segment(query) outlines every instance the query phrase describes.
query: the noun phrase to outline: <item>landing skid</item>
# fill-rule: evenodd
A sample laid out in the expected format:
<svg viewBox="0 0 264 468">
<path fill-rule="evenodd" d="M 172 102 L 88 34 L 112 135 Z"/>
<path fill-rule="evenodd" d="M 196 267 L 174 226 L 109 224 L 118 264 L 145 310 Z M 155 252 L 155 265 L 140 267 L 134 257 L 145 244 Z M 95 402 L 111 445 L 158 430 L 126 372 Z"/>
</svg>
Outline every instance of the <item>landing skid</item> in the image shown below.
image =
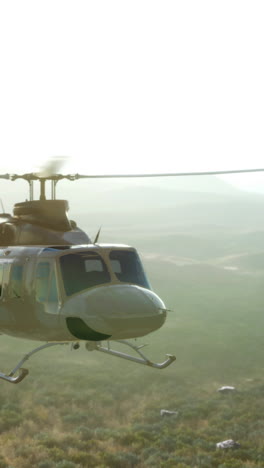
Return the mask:
<svg viewBox="0 0 264 468">
<path fill-rule="evenodd" d="M 47 343 L 38 347 L 34 349 L 30 352 L 25 355 L 19 362 L 15 368 L 8 374 L 0 373 L 0 379 L 2 379 L 8 382 L 16 384 L 19 383 L 28 375 L 29 371 L 26 369 L 21 367 L 24 363 L 26 361 L 34 354 L 46 348 L 58 345 L 70 344 L 67 342 L 53 342 L 51 343 Z M 19 374 L 15 377 L 16 372 Z"/>
<path fill-rule="evenodd" d="M 105 353 L 128 360 L 155 368 L 162 369 L 167 367 L 177 358 L 174 356 L 167 353 L 167 358 L 164 362 L 160 363 L 155 363 L 150 360 L 139 350 L 146 345 L 141 345 L 137 346 L 127 341 L 123 340 L 117 340 L 117 342 L 127 346 L 133 349 L 140 357 L 133 356 L 113 349 L 111 349 L 109 340 L 107 343 L 107 347 L 102 346 L 100 342 L 86 342 L 86 349 L 90 351 L 94 350 Z M 47 348 L 59 345 L 65 345 L 70 343 L 68 342 L 54 342 L 50 343 L 47 343 L 38 347 L 34 349 L 23 357 L 12 371 L 8 374 L 0 373 L 0 379 L 7 381 L 7 382 L 16 384 L 19 383 L 28 375 L 29 371 L 21 366 L 32 356 L 32 355 Z M 72 344 L 72 349 L 78 349 L 80 344 Z M 16 372 L 19 375 L 15 376 Z"/>
<path fill-rule="evenodd" d="M 110 341 L 107 342 L 107 347 L 102 346 L 100 342 L 93 343 L 89 342 L 86 343 L 86 349 L 90 351 L 94 350 L 109 354 L 118 357 L 135 362 L 139 364 L 146 365 L 155 368 L 159 369 L 163 369 L 169 366 L 172 362 L 176 360 L 175 356 L 167 354 L 167 358 L 164 362 L 160 363 L 156 363 L 151 361 L 139 350 L 146 345 L 135 345 L 125 340 L 116 340 L 116 342 L 120 343 L 129 347 L 133 349 L 140 357 L 133 356 L 116 350 L 111 349 Z"/>
</svg>

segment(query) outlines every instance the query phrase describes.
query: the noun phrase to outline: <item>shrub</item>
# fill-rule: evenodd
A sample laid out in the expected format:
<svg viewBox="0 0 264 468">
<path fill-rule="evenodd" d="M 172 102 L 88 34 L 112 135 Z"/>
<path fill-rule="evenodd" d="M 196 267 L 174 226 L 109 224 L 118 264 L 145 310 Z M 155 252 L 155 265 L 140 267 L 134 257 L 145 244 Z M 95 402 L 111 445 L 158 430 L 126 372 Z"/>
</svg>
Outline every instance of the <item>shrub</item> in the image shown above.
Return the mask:
<svg viewBox="0 0 264 468">
<path fill-rule="evenodd" d="M 56 468 L 76 468 L 76 464 L 70 461 L 67 460 L 64 460 L 60 461 L 60 462 L 56 464 Z"/>
<path fill-rule="evenodd" d="M 99 427 L 94 430 L 94 438 L 100 440 L 106 440 L 110 438 L 113 438 L 118 437 L 119 433 L 120 432 L 112 429 Z"/>
<path fill-rule="evenodd" d="M 5 460 L 1 455 L 0 457 L 0 468 L 8 468 L 8 465 Z"/>
<path fill-rule="evenodd" d="M 103 455 L 103 459 L 109 468 L 133 468 L 137 466 L 140 462 L 140 458 L 136 455 L 132 453 L 128 452 L 122 452 L 120 453 L 116 453 L 114 454 L 110 453 L 106 453 Z"/>
<path fill-rule="evenodd" d="M 87 421 L 87 415 L 82 413 L 74 413 L 72 414 L 68 414 L 62 417 L 63 422 L 64 422 L 68 424 L 73 424 L 85 422 Z"/>
<path fill-rule="evenodd" d="M 80 436 L 82 440 L 91 440 L 94 436 L 94 431 L 89 428 L 85 426 L 80 426 L 74 430 Z"/>
<path fill-rule="evenodd" d="M 51 461 L 47 461 L 49 460 L 41 462 L 38 464 L 38 468 L 54 468 L 55 466 L 53 462 Z"/>
</svg>

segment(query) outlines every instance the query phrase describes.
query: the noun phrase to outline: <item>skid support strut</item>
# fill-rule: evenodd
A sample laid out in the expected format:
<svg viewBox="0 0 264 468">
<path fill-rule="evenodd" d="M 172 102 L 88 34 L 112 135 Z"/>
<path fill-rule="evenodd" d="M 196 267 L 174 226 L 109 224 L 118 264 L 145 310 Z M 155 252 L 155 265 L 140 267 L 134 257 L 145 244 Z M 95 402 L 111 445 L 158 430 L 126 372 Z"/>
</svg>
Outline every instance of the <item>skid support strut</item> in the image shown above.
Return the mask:
<svg viewBox="0 0 264 468">
<path fill-rule="evenodd" d="M 47 348 L 58 345 L 70 344 L 67 342 L 53 342 L 51 343 L 47 343 L 38 347 L 33 349 L 32 351 L 28 353 L 21 359 L 17 365 L 8 375 L 3 373 L 0 373 L 0 379 L 2 379 L 8 382 L 16 384 L 20 382 L 28 375 L 29 371 L 26 369 L 21 367 L 24 363 L 26 361 L 34 354 L 46 348 Z M 18 375 L 15 378 L 14 374 L 19 371 Z"/>
<path fill-rule="evenodd" d="M 107 346 L 102 346 L 100 342 L 86 342 L 86 349 L 90 351 L 95 350 L 105 353 L 128 360 L 155 368 L 162 369 L 167 367 L 177 358 L 174 356 L 167 353 L 167 358 L 164 362 L 160 363 L 156 363 L 151 361 L 142 353 L 141 348 L 146 345 L 135 345 L 125 340 L 117 340 L 117 342 L 127 346 L 133 349 L 139 356 L 139 357 L 128 354 L 112 349 L 111 349 L 109 340 L 107 343 Z M 69 342 L 49 342 L 34 349 L 25 355 L 24 356 L 15 367 L 9 374 L 0 373 L 0 379 L 7 381 L 7 382 L 16 384 L 19 383 L 28 375 L 29 371 L 21 366 L 32 356 L 32 355 L 44 349 L 49 348 L 54 346 L 63 345 L 69 344 Z M 79 342 L 78 344 L 73 345 L 73 349 L 79 349 Z M 19 375 L 15 376 L 16 372 Z"/>
<path fill-rule="evenodd" d="M 176 360 L 175 356 L 167 354 L 167 358 L 164 362 L 160 363 L 156 363 L 151 361 L 139 350 L 146 345 L 141 345 L 137 346 L 125 340 L 116 340 L 116 342 L 123 344 L 133 349 L 140 357 L 133 356 L 116 350 L 111 349 L 109 340 L 107 343 L 107 347 L 102 346 L 100 342 L 95 343 L 92 347 L 89 341 L 86 345 L 87 350 L 95 350 L 112 355 L 118 357 L 135 362 L 139 364 L 146 365 L 155 368 L 162 369 L 168 367 L 172 362 Z"/>
</svg>

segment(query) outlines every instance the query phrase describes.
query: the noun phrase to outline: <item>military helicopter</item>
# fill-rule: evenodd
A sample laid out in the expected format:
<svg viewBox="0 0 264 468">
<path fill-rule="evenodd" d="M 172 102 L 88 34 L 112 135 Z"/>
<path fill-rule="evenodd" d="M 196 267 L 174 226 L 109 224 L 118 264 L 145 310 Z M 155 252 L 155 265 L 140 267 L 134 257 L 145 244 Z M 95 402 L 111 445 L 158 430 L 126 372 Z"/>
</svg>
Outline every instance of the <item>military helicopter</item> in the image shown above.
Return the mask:
<svg viewBox="0 0 264 468">
<path fill-rule="evenodd" d="M 34 354 L 46 348 L 71 343 L 74 350 L 78 348 L 83 340 L 86 344 L 86 348 L 89 352 L 94 350 L 155 368 L 162 369 L 167 367 L 177 358 L 167 353 L 167 359 L 161 363 L 151 362 L 142 351 L 142 345 L 133 344 L 126 340 L 142 337 L 160 328 L 166 320 L 167 310 L 163 302 L 151 289 L 136 248 L 126 245 L 106 244 L 98 243 L 100 229 L 93 242 L 73 221 L 68 219 L 67 212 L 69 208 L 67 200 L 56 200 L 56 184 L 63 179 L 73 181 L 83 178 L 154 177 L 209 175 L 264 171 L 264 169 L 242 170 L 186 173 L 113 175 L 67 175 L 52 173 L 1 174 L 0 178 L 12 181 L 23 179 L 29 183 L 29 200 L 15 204 L 12 215 L 4 213 L 0 215 L 0 333 L 22 338 L 41 341 L 46 343 L 27 353 L 9 374 L 0 373 L 0 378 L 11 383 L 20 383 L 26 376 L 29 371 L 21 366 Z M 118 342 L 132 349 L 136 355 L 124 353 L 112 348 L 112 341 Z M 34 182 L 40 182 L 40 200 L 34 200 Z M 46 198 L 46 182 L 51 182 L 51 199 Z"/>
</svg>

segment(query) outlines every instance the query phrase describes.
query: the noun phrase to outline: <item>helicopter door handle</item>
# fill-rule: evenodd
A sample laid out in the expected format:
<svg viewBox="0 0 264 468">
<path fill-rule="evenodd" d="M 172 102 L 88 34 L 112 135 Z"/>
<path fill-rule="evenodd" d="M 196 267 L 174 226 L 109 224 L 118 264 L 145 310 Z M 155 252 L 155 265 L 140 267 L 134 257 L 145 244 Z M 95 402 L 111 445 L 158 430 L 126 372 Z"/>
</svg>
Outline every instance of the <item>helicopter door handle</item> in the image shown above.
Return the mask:
<svg viewBox="0 0 264 468">
<path fill-rule="evenodd" d="M 13 298 L 21 299 L 20 298 L 22 297 L 19 295 L 18 294 L 13 288 L 12 292 Z"/>
<path fill-rule="evenodd" d="M 12 298 L 13 299 L 19 299 L 24 300 L 24 298 L 20 295 L 13 289 L 11 292 Z"/>
</svg>

